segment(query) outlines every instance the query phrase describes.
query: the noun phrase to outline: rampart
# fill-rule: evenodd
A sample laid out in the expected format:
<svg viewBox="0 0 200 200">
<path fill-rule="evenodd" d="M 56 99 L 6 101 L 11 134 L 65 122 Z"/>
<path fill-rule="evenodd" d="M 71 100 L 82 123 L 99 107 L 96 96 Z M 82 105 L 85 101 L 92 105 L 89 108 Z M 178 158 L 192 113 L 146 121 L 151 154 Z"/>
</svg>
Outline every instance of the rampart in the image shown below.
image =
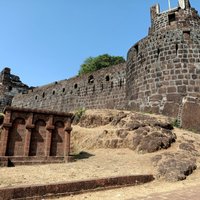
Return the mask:
<svg viewBox="0 0 200 200">
<path fill-rule="evenodd" d="M 56 111 L 63 111 L 63 112 L 76 110 L 80 108 L 113 108 L 120 109 L 124 108 L 126 104 L 125 95 L 126 78 L 125 73 L 125 64 L 121 64 L 119 65 L 103 69 L 96 72 L 87 74 L 79 77 L 72 78 L 68 80 L 59 81 L 45 86 L 29 90 L 28 94 L 22 94 L 15 96 L 12 106 L 28 108 L 39 108 L 51 110 Z"/>
<path fill-rule="evenodd" d="M 68 113 L 53 112 L 42 110 L 38 110 L 10 107 L 5 108 L 5 115 L 0 136 L 0 164 L 8 162 L 8 158 L 12 162 L 16 162 L 21 163 L 38 161 L 41 162 L 50 161 L 50 158 L 60 158 L 63 160 L 68 158 L 70 151 L 70 141 L 71 123 L 73 115 Z"/>
<path fill-rule="evenodd" d="M 89 108 L 102 108 L 125 109 L 156 113 L 162 114 L 176 118 L 180 126 L 188 128 L 194 128 L 200 130 L 198 120 L 200 116 L 200 18 L 197 11 L 191 7 L 189 0 L 178 0 L 179 6 L 161 13 L 158 5 L 151 7 L 151 25 L 148 36 L 138 42 L 128 51 L 127 58 L 127 62 L 123 65 L 115 66 L 82 76 L 58 82 L 42 87 L 34 89 L 27 94 L 22 94 L 15 96 L 12 105 L 20 107 L 43 108 L 51 110 L 64 111 L 75 110 L 82 107 Z"/>
<path fill-rule="evenodd" d="M 196 10 L 190 7 L 190 4 L 188 0 L 184 0 L 178 2 L 184 8 L 178 7 L 166 12 L 160 13 L 158 5 L 152 7 L 151 10 L 152 23 L 148 36 L 137 43 L 130 49 L 128 53 L 126 73 L 127 73 L 127 93 L 127 97 L 129 104 L 129 109 L 162 114 L 174 117 L 179 120 L 180 125 L 182 125 L 182 117 L 189 114 L 185 113 L 186 104 L 192 103 L 196 102 L 196 108 L 198 107 L 200 96 L 200 24 L 200 19 Z M 199 117 L 199 116 L 193 116 L 193 119 Z"/>
</svg>

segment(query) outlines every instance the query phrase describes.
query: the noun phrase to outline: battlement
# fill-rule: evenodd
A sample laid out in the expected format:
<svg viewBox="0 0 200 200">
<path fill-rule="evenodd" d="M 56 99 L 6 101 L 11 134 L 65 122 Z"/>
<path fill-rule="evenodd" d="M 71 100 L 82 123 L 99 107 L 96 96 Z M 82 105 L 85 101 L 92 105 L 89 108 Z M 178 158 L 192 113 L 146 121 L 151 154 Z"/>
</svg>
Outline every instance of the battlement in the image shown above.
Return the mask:
<svg viewBox="0 0 200 200">
<path fill-rule="evenodd" d="M 178 2 L 178 6 L 174 8 L 170 8 L 166 11 L 162 12 L 160 12 L 160 6 L 161 5 L 157 4 L 151 7 L 150 11 L 151 15 L 151 27 L 149 31 L 150 34 L 155 32 L 157 31 L 169 29 L 174 29 L 176 28 L 181 29 L 189 27 L 200 28 L 200 18 L 197 11 L 193 8 L 192 8 L 189 0 L 179 0 Z"/>
</svg>

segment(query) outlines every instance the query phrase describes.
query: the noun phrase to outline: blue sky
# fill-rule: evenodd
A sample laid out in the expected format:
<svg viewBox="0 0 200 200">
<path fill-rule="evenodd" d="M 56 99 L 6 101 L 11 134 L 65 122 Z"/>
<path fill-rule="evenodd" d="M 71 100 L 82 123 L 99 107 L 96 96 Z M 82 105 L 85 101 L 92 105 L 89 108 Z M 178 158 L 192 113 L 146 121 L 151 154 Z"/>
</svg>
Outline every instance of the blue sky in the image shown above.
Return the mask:
<svg viewBox="0 0 200 200">
<path fill-rule="evenodd" d="M 6 67 L 10 67 L 13 74 L 20 76 L 21 80 L 30 86 L 38 86 L 65 79 L 75 76 L 84 60 L 90 56 L 96 56 L 106 53 L 117 56 L 119 55 L 125 57 L 128 50 L 136 42 L 146 36 L 150 25 L 150 7 L 154 4 L 158 2 L 163 10 L 167 10 L 168 0 L 0 0 L 0 70 Z M 200 5 L 199 0 L 190 0 L 193 7 L 200 11 Z M 178 0 L 171 0 L 172 7 L 177 5 Z"/>
</svg>

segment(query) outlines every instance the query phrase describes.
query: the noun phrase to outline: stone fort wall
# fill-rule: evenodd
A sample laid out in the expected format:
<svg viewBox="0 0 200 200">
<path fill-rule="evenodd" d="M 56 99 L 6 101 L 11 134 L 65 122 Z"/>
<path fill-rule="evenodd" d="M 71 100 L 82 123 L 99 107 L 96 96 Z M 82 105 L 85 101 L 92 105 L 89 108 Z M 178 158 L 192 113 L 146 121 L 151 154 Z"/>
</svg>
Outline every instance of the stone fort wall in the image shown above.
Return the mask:
<svg viewBox="0 0 200 200">
<path fill-rule="evenodd" d="M 200 127 L 198 122 L 200 115 L 200 18 L 197 11 L 191 7 L 189 0 L 178 0 L 179 6 L 164 12 L 160 12 L 159 5 L 156 5 L 151 8 L 151 25 L 148 36 L 138 42 L 128 51 L 127 58 L 127 62 L 123 65 L 115 66 L 82 76 L 58 82 L 42 87 L 34 89 L 27 94 L 21 94 L 14 97 L 13 106 L 36 108 L 42 108 L 59 111 L 69 111 L 84 107 L 87 108 L 110 108 L 136 110 L 140 111 L 158 113 L 177 118 L 180 125 L 187 128 L 194 127 L 200 131 Z"/>
<path fill-rule="evenodd" d="M 158 5 L 151 7 L 151 19 L 152 23 L 148 36 L 137 43 L 129 50 L 128 54 L 126 71 L 127 73 L 127 98 L 129 103 L 128 108 L 136 110 L 157 113 L 174 117 L 178 119 L 181 126 L 183 117 L 184 115 L 187 119 L 186 107 L 195 102 L 197 108 L 199 109 L 200 91 L 200 18 L 196 10 L 190 7 L 190 2 L 186 0 L 184 1 L 179 1 L 179 3 L 183 2 L 185 4 L 184 9 L 178 7 L 172 10 L 166 12 L 160 13 Z"/>
<path fill-rule="evenodd" d="M 14 106 L 28 108 L 39 108 L 51 110 L 56 111 L 73 111 L 82 108 L 102 108 L 123 109 L 126 105 L 126 81 L 125 70 L 126 64 L 120 64 L 115 66 L 100 70 L 96 72 L 83 75 L 79 77 L 75 77 L 68 80 L 64 80 L 53 83 L 42 87 L 36 88 L 29 90 L 28 94 L 22 94 L 15 96 L 12 105 Z"/>
</svg>

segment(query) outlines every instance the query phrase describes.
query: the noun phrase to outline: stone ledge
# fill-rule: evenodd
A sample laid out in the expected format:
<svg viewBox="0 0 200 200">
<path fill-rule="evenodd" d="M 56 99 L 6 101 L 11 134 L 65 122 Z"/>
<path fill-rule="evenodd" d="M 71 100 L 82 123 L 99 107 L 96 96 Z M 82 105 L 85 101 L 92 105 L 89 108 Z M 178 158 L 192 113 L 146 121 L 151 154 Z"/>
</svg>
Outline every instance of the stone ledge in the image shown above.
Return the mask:
<svg viewBox="0 0 200 200">
<path fill-rule="evenodd" d="M 27 199 L 38 199 L 47 197 L 51 197 L 66 196 L 73 194 L 78 194 L 86 192 L 90 192 L 99 190 L 103 190 L 122 187 L 132 186 L 141 184 L 153 181 L 154 179 L 153 175 L 137 175 L 135 176 L 112 177 L 107 178 L 88 180 L 77 181 L 73 182 L 59 183 L 54 184 L 23 186 L 19 187 L 1 188 L 0 191 L 0 200 L 7 200 L 14 199 L 18 200 Z"/>
<path fill-rule="evenodd" d="M 52 115 L 60 116 L 64 117 L 68 117 L 72 119 L 74 115 L 71 113 L 61 112 L 53 111 L 42 109 L 37 109 L 25 108 L 15 107 L 7 106 L 4 110 L 4 114 L 7 111 L 11 111 L 15 112 L 13 111 L 20 112 L 24 112 L 35 113 L 39 114 Z"/>
<path fill-rule="evenodd" d="M 52 156 L 48 157 L 30 156 L 26 157 L 18 156 L 5 156 L 1 157 L 0 155 L 0 167 L 6 167 L 24 165 L 38 165 L 45 164 L 60 163 L 64 163 L 73 162 L 74 160 L 74 156 L 68 155 L 70 156 Z"/>
</svg>

